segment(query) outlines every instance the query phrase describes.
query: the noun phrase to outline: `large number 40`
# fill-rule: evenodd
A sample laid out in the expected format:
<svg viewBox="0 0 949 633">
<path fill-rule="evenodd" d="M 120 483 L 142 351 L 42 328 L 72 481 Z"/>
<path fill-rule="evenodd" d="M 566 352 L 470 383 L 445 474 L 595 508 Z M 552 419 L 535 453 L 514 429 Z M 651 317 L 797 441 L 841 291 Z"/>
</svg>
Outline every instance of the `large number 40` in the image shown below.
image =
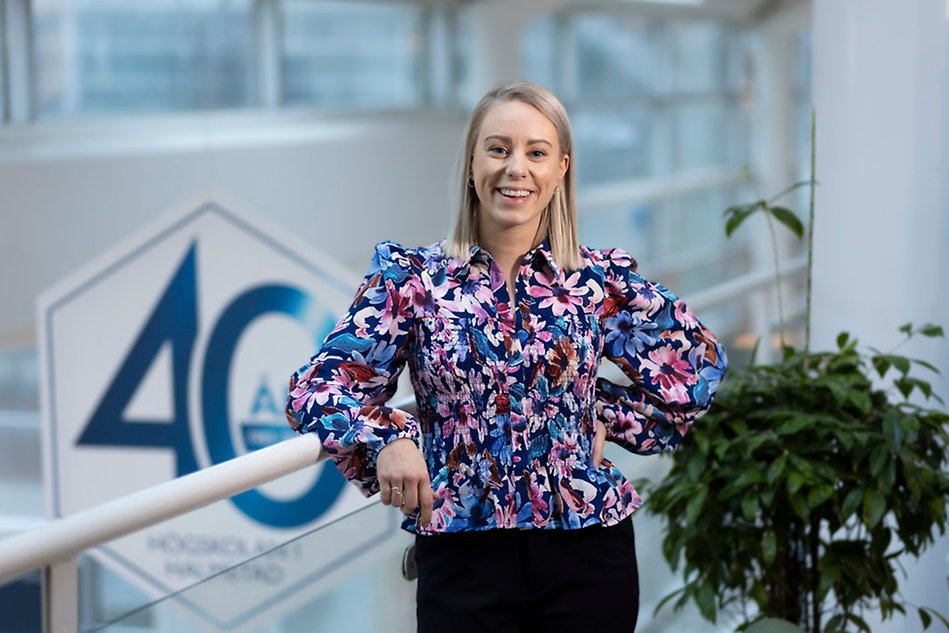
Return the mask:
<svg viewBox="0 0 949 633">
<path fill-rule="evenodd" d="M 174 454 L 177 477 L 199 469 L 190 433 L 188 392 L 191 361 L 198 333 L 198 308 L 196 271 L 197 243 L 191 246 L 109 385 L 76 443 L 83 445 L 148 448 L 169 450 Z M 285 285 L 261 285 L 246 290 L 228 305 L 212 329 L 200 377 L 202 426 L 212 463 L 220 463 L 238 455 L 231 438 L 228 399 L 230 367 L 239 337 L 251 323 L 265 314 L 282 313 L 307 324 L 311 302 L 309 295 L 297 288 Z M 330 507 L 341 491 L 344 481 L 334 467 L 323 467 L 313 486 L 297 499 L 276 501 L 254 489 L 232 498 L 232 502 L 248 517 L 271 527 L 298 527 L 316 519 Z M 169 420 L 127 420 L 124 411 L 165 344 L 171 349 L 173 417 Z"/>
</svg>

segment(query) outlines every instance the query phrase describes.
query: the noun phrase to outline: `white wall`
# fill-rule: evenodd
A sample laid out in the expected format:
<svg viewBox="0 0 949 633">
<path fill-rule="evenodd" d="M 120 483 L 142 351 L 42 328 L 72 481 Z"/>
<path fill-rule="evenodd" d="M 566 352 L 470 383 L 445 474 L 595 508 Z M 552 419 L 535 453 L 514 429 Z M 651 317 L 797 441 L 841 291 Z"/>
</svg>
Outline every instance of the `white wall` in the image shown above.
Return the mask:
<svg viewBox="0 0 949 633">
<path fill-rule="evenodd" d="M 901 339 L 896 329 L 905 322 L 934 322 L 949 327 L 949 166 L 949 7 L 945 0 L 815 0 L 813 12 L 813 76 L 818 125 L 817 154 L 818 187 L 815 244 L 814 334 L 817 348 L 830 346 L 837 331 L 849 330 L 865 343 L 887 351 Z M 949 539 L 942 538 L 920 562 L 903 561 L 909 577 L 903 586 L 906 601 L 943 609 L 949 602 L 946 579 L 949 571 Z M 949 398 L 949 343 L 944 339 L 921 339 L 899 351 L 931 361 L 943 369 L 943 378 L 934 382 L 942 397 Z M 916 616 L 884 624 L 869 622 L 874 633 L 922 631 Z"/>
<path fill-rule="evenodd" d="M 0 136 L 0 285 L 3 301 L 0 311 L 0 342 L 33 338 L 36 296 L 45 288 L 168 209 L 215 187 L 278 225 L 296 232 L 304 241 L 363 272 L 368 265 L 373 243 L 388 238 L 414 245 L 434 242 L 446 233 L 453 213 L 454 175 L 464 124 L 463 115 L 443 112 L 338 121 L 330 119 L 262 119 L 232 117 L 45 128 Z"/>
</svg>

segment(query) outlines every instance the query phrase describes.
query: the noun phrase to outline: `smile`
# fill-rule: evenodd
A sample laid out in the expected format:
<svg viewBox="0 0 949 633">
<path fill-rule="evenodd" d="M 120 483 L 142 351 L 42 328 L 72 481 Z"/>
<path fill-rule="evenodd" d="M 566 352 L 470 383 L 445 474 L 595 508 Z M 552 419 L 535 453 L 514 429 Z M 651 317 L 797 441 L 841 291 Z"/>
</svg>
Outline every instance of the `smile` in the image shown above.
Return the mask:
<svg viewBox="0 0 949 633">
<path fill-rule="evenodd" d="M 519 198 L 528 197 L 532 192 L 528 190 L 519 189 L 499 188 L 498 191 L 503 195 L 509 197 L 515 197 Z"/>
</svg>

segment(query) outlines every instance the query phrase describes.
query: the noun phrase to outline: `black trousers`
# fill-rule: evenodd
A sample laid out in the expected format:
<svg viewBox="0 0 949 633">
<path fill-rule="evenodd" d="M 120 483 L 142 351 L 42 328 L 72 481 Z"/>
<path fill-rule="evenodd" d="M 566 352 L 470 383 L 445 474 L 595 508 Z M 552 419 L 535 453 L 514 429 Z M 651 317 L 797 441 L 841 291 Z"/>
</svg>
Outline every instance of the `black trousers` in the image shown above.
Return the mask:
<svg viewBox="0 0 949 633">
<path fill-rule="evenodd" d="M 601 633 L 631 633 L 635 630 L 639 605 L 639 589 L 632 521 L 628 518 L 615 526 L 603 527 L 598 525 L 576 530 L 496 530 L 423 536 L 416 536 L 416 558 L 418 565 L 417 607 L 418 633 L 580 633 L 590 631 Z"/>
</svg>

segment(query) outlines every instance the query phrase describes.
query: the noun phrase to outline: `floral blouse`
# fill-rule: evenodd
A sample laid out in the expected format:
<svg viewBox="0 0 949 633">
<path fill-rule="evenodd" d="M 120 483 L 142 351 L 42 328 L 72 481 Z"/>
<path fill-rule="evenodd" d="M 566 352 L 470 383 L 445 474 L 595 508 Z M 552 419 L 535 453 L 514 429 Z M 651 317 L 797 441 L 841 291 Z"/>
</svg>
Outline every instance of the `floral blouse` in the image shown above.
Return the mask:
<svg viewBox="0 0 949 633">
<path fill-rule="evenodd" d="M 570 271 L 559 270 L 545 242 L 525 256 L 518 271 L 512 303 L 504 275 L 488 252 L 475 245 L 463 261 L 445 254 L 442 242 L 423 248 L 406 248 L 392 242 L 381 242 L 350 309 L 309 362 L 291 377 L 287 416 L 295 431 L 317 433 L 342 474 L 369 496 L 379 491 L 375 457 L 388 442 L 407 437 L 422 446 L 434 493 L 432 525 L 420 526 L 418 510 L 404 520 L 403 529 L 422 534 L 507 528 L 579 528 L 594 524 L 613 525 L 643 505 L 640 497 L 618 469 L 604 458 L 599 468 L 593 468 L 594 418 L 606 425 L 608 439 L 639 455 L 673 450 L 708 407 L 726 369 L 726 354 L 717 340 L 672 292 L 637 275 L 635 261 L 621 249 L 595 250 L 581 247 L 582 268 Z M 385 406 L 407 362 L 418 405 L 417 418 Z M 616 363 L 632 383 L 623 387 L 596 376 L 602 356 Z"/>
</svg>

